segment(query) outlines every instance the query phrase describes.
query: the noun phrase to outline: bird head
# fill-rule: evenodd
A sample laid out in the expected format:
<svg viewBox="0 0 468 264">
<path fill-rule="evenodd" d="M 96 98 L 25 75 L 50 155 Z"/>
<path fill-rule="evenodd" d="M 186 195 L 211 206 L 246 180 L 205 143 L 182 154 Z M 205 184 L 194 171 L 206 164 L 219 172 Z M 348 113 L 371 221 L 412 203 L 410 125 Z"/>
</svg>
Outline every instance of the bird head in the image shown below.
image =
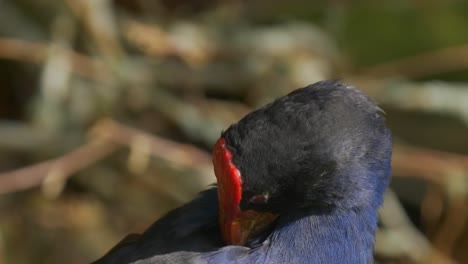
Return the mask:
<svg viewBox="0 0 468 264">
<path fill-rule="evenodd" d="M 332 213 L 337 210 L 357 210 L 370 207 L 377 208 L 381 204 L 383 193 L 388 183 L 390 173 L 391 135 L 385 124 L 382 110 L 370 99 L 357 89 L 334 81 L 322 81 L 297 90 L 249 114 L 223 132 L 213 149 L 213 162 L 218 184 L 218 193 L 220 212 L 220 224 L 223 238 L 227 244 L 242 245 L 273 224 L 276 219 L 292 210 L 307 210 L 312 214 L 321 214 Z"/>
</svg>

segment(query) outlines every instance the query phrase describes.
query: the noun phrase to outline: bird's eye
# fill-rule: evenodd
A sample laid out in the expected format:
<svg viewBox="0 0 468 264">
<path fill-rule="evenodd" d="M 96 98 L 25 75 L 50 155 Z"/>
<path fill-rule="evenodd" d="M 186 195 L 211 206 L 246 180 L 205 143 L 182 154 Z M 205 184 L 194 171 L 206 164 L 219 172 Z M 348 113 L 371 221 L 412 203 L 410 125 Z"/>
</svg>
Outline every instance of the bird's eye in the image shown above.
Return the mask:
<svg viewBox="0 0 468 264">
<path fill-rule="evenodd" d="M 267 204 L 268 200 L 268 195 L 254 195 L 249 201 L 249 203 L 256 205 L 262 205 Z"/>
</svg>

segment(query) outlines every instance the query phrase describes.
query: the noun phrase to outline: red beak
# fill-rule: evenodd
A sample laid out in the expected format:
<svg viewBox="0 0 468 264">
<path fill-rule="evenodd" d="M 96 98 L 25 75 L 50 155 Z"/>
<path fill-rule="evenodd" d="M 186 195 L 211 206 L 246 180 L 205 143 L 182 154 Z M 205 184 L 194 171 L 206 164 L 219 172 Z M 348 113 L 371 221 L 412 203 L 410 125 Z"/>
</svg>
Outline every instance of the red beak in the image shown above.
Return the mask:
<svg viewBox="0 0 468 264">
<path fill-rule="evenodd" d="M 252 210 L 240 211 L 240 204 L 242 193 L 242 188 L 241 173 L 232 161 L 232 155 L 226 145 L 224 138 L 221 137 L 215 145 L 213 152 L 213 162 L 218 184 L 218 193 L 220 213 L 220 225 L 223 238 L 227 244 L 238 245 L 244 245 L 250 239 L 265 229 L 276 219 L 276 215 L 271 213 L 257 212 Z"/>
</svg>

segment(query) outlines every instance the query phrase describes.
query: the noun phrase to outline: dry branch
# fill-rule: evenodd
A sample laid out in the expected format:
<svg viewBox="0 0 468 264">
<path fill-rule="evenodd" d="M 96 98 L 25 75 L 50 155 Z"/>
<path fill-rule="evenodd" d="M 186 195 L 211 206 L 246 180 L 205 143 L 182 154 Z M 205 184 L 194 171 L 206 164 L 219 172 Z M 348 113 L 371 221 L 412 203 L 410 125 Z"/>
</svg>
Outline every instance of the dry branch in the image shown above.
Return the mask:
<svg viewBox="0 0 468 264">
<path fill-rule="evenodd" d="M 379 64 L 361 70 L 361 73 L 365 75 L 371 75 L 375 77 L 388 77 L 394 75 L 402 75 L 411 78 L 418 78 L 465 69 L 468 68 L 468 45 L 463 45 L 461 46 L 451 47 L 435 51 L 433 51 L 413 56 Z"/>
<path fill-rule="evenodd" d="M 95 125 L 91 130 L 91 134 L 97 139 L 70 152 L 58 158 L 36 164 L 12 171 L 0 173 L 0 194 L 10 193 L 35 187 L 44 183 L 52 183 L 52 189 L 55 188 L 53 184 L 60 184 L 75 173 L 106 157 L 111 154 L 121 146 L 126 146 L 133 148 L 137 151 L 147 149 L 149 154 L 178 166 L 199 170 L 206 174 L 208 170 L 211 171 L 211 158 L 209 154 L 191 145 L 178 143 L 149 134 L 123 125 L 111 120 L 102 120 Z M 53 194 L 57 191 L 51 191 Z"/>
<path fill-rule="evenodd" d="M 398 200 L 396 194 L 389 189 L 385 195 L 384 204 L 380 211 L 379 211 L 383 229 L 378 231 L 376 239 L 376 253 L 384 256 L 401 257 L 405 257 L 411 260 L 412 263 L 439 263 L 443 264 L 448 263 L 454 263 L 453 261 L 432 247 L 430 243 L 423 234 L 416 229 L 412 224 Z"/>
<path fill-rule="evenodd" d="M 114 152 L 118 147 L 118 146 L 107 141 L 95 141 L 82 146 L 77 149 L 58 158 L 43 162 L 16 170 L 13 171 L 0 173 L 0 194 L 3 194 L 28 189 L 42 184 L 47 177 L 53 175 L 63 180 L 71 176 L 78 171 L 83 169 Z"/>
<path fill-rule="evenodd" d="M 0 58 L 24 62 L 39 64 L 43 63 L 47 57 L 49 47 L 49 43 L 31 42 L 22 40 L 3 37 L 0 37 Z M 70 50 L 66 50 L 71 60 L 73 68 L 73 72 L 82 77 L 97 81 L 102 81 L 106 80 L 109 73 L 102 62 L 79 53 Z"/>
<path fill-rule="evenodd" d="M 136 141 L 143 148 L 149 147 L 149 154 L 177 165 L 192 168 L 211 166 L 211 156 L 204 151 L 192 145 L 179 143 L 156 136 L 124 125 L 109 119 L 107 120 L 102 120 L 97 124 L 92 132 L 100 134 L 115 143 L 131 147 Z"/>
<path fill-rule="evenodd" d="M 394 175 L 401 176 L 409 176 L 421 178 L 443 186 L 445 186 L 454 174 L 458 175 L 461 174 L 466 178 L 468 177 L 468 156 L 452 153 L 423 148 L 400 145 L 396 145 L 394 148 L 394 153 L 392 163 L 392 168 Z"/>
</svg>

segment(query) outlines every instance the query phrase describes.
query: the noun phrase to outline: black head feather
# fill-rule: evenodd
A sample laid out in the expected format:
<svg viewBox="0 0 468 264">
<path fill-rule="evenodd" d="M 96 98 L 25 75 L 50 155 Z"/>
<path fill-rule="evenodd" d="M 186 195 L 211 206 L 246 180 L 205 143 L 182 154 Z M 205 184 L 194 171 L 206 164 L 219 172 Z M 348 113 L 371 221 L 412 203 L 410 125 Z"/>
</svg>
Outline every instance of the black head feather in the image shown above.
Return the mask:
<svg viewBox="0 0 468 264">
<path fill-rule="evenodd" d="M 223 135 L 233 155 L 233 161 L 241 172 L 243 191 L 241 205 L 242 209 L 254 209 L 258 211 L 285 212 L 294 207 L 308 207 L 319 211 L 341 209 L 350 209 L 371 205 L 376 207 L 381 203 L 383 191 L 387 185 L 390 172 L 391 136 L 384 123 L 383 111 L 369 98 L 353 87 L 342 84 L 336 81 L 322 81 L 297 90 L 251 113 L 225 131 Z M 268 203 L 264 205 L 257 205 L 249 203 L 250 198 L 258 194 L 268 195 Z"/>
</svg>

